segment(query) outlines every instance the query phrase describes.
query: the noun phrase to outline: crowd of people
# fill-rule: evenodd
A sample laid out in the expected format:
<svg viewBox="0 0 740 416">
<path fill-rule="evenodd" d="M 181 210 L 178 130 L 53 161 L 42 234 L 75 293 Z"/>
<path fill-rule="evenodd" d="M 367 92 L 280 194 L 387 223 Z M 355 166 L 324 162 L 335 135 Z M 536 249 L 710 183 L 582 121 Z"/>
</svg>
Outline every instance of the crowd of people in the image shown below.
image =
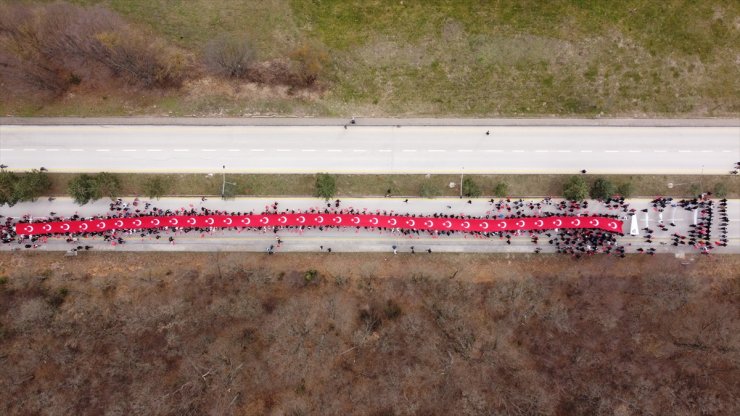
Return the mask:
<svg viewBox="0 0 740 416">
<path fill-rule="evenodd" d="M 596 215 L 624 220 L 626 215 L 636 213 L 622 197 L 595 203 L 601 206 L 590 207 L 589 202 L 557 201 L 548 198 L 538 201 L 506 198 L 498 200 L 491 199 L 485 215 L 479 217 L 464 214 L 434 213 L 428 216 L 432 218 L 477 219 L 541 218 L 556 216 Z M 479 238 L 496 238 L 511 246 L 513 237 L 527 237 L 533 244 L 535 253 L 541 253 L 540 241 L 546 241 L 559 253 L 569 254 L 577 257 L 599 253 L 613 254 L 621 257 L 625 257 L 626 247 L 617 239 L 622 234 L 595 229 L 563 229 L 552 230 L 512 231 L 477 231 L 465 232 Z M 109 230 L 98 232 L 68 232 L 60 236 L 66 240 L 74 250 L 90 250 L 91 246 L 78 244 L 80 239 L 99 238 L 112 245 L 125 244 L 127 239 L 135 238 L 160 240 L 165 232 L 168 243 L 175 244 L 176 235 L 199 234 L 204 237 L 219 230 L 242 232 L 247 231 L 276 234 L 281 231 L 303 232 L 312 229 L 321 231 L 340 227 L 333 225 L 295 227 L 271 226 L 217 228 L 211 227 L 169 227 L 134 230 Z M 256 215 L 252 212 L 228 212 L 193 206 L 174 210 L 157 208 L 150 203 L 136 200 L 130 203 L 117 199 L 110 203 L 108 214 L 84 218 L 76 214 L 69 217 L 58 216 L 54 211 L 42 221 L 110 219 L 176 215 Z M 674 235 L 674 246 L 689 244 L 704 247 L 704 252 L 714 247 L 710 242 L 710 230 L 713 218 L 713 202 L 707 197 L 690 200 L 682 200 L 675 204 L 671 198 L 658 198 L 652 201 L 653 210 L 661 212 L 669 205 L 678 205 L 688 210 L 700 209 L 700 222 L 689 231 L 688 236 Z M 261 214 L 289 214 L 303 213 L 396 215 L 412 218 L 424 217 L 416 214 L 342 207 L 339 199 L 322 206 L 303 211 L 293 210 L 280 210 L 278 202 L 265 206 Z M 15 234 L 14 227 L 15 223 L 41 222 L 28 216 L 17 218 L 5 218 L 0 229 L 0 240 L 6 244 L 17 244 L 16 247 L 35 248 L 47 241 L 49 235 L 24 236 Z M 380 227 L 366 227 L 356 226 L 357 230 L 374 230 L 412 237 L 424 235 L 441 236 L 456 234 L 460 231 L 427 230 Z M 719 204 L 721 220 L 720 228 L 724 233 L 714 246 L 727 245 L 726 233 L 727 229 L 726 199 Z M 651 243 L 654 231 L 646 226 L 645 242 Z M 277 236 L 278 245 L 271 245 L 267 252 L 271 255 L 283 242 Z M 655 254 L 655 248 L 639 249 L 634 251 Z M 658 225 L 663 232 L 669 230 L 661 221 Z M 589 213 L 591 207 L 595 212 Z"/>
</svg>

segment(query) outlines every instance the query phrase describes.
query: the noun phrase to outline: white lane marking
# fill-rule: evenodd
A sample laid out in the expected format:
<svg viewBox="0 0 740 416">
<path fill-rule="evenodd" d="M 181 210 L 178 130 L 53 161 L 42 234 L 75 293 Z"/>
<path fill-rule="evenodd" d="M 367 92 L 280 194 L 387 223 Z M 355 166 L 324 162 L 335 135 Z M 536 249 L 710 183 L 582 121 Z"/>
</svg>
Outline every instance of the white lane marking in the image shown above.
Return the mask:
<svg viewBox="0 0 740 416">
<path fill-rule="evenodd" d="M 96 151 L 101 152 L 107 152 L 111 150 L 109 149 L 96 149 Z"/>
<path fill-rule="evenodd" d="M 160 152 L 163 150 L 161 149 L 146 149 L 147 152 Z"/>
<path fill-rule="evenodd" d="M 353 149 L 353 152 L 365 152 L 368 150 L 364 149 Z"/>
<path fill-rule="evenodd" d="M 84 149 L 70 149 L 70 151 L 75 152 L 84 152 Z"/>
<path fill-rule="evenodd" d="M 416 152 L 416 149 L 402 149 L 402 152 Z"/>
<path fill-rule="evenodd" d="M 10 152 L 16 150 L 14 149 L 4 148 L 0 148 L 0 152 Z"/>
<path fill-rule="evenodd" d="M 557 150 L 558 153 L 569 153 L 572 151 L 570 150 Z"/>
<path fill-rule="evenodd" d="M 730 153 L 733 151 L 731 150 L 723 150 L 720 152 L 725 153 Z"/>
<path fill-rule="evenodd" d="M 314 152 L 317 150 L 315 149 L 301 149 L 302 152 Z"/>
<path fill-rule="evenodd" d="M 188 149 L 174 149 L 174 152 L 187 152 L 190 150 Z"/>
<path fill-rule="evenodd" d="M 704 153 L 711 153 L 714 151 L 712 150 L 702 150 L 699 152 Z"/>
<path fill-rule="evenodd" d="M 582 150 L 579 152 L 584 153 L 591 153 L 594 151 L 590 150 Z"/>
<path fill-rule="evenodd" d="M 250 151 L 255 152 L 262 152 L 265 150 L 263 149 L 250 149 Z"/>
<path fill-rule="evenodd" d="M 34 148 L 24 148 L 23 151 L 36 151 L 36 149 Z"/>
<path fill-rule="evenodd" d="M 690 153 L 693 151 L 689 150 L 678 150 L 679 153 Z"/>
<path fill-rule="evenodd" d="M 523 150 L 513 150 L 514 153 L 522 153 L 526 151 Z"/>
<path fill-rule="evenodd" d="M 393 150 L 389 149 L 379 149 L 378 152 L 390 152 Z"/>
<path fill-rule="evenodd" d="M 277 152 L 288 152 L 292 151 L 292 149 L 276 149 Z"/>
<path fill-rule="evenodd" d="M 640 153 L 643 151 L 639 150 L 630 150 L 627 152 L 632 153 Z"/>
<path fill-rule="evenodd" d="M 535 153 L 547 153 L 550 151 L 548 150 L 535 150 Z"/>
<path fill-rule="evenodd" d="M 123 152 L 135 152 L 138 150 L 134 149 L 123 149 Z"/>
<path fill-rule="evenodd" d="M 201 149 L 202 152 L 215 152 L 218 150 L 214 149 Z"/>
<path fill-rule="evenodd" d="M 446 150 L 440 149 L 428 149 L 428 152 L 446 152 Z"/>
<path fill-rule="evenodd" d="M 604 152 L 609 153 L 617 153 L 620 151 L 616 150 L 607 150 Z"/>
<path fill-rule="evenodd" d="M 328 152 L 340 152 L 343 150 L 339 149 L 327 149 Z"/>
<path fill-rule="evenodd" d="M 226 151 L 231 152 L 239 152 L 242 150 L 240 149 L 229 149 Z"/>
<path fill-rule="evenodd" d="M 659 153 L 665 153 L 668 151 L 666 150 L 655 150 L 652 152 Z"/>
<path fill-rule="evenodd" d="M 494 152 L 499 153 L 503 152 L 503 150 L 497 149 L 485 149 L 484 152 Z"/>
<path fill-rule="evenodd" d="M 471 152 L 474 150 L 470 149 L 459 149 L 456 151 L 461 152 Z"/>
<path fill-rule="evenodd" d="M 55 149 L 44 149 L 48 152 L 53 152 L 60 151 L 60 149 L 53 148 Z"/>
</svg>

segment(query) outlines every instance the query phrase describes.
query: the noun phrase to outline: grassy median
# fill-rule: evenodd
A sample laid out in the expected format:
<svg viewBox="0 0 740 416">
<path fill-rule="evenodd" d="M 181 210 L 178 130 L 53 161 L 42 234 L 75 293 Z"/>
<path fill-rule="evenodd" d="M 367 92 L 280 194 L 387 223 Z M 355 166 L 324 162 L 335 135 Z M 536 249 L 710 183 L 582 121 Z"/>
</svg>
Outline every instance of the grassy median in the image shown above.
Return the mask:
<svg viewBox="0 0 740 416">
<path fill-rule="evenodd" d="M 338 197 L 384 196 L 389 188 L 393 196 L 460 196 L 460 175 L 335 175 Z M 696 190 L 713 191 L 719 183 L 724 183 L 729 197 L 740 198 L 740 177 L 712 175 L 585 175 L 589 182 L 598 177 L 606 178 L 616 185 L 628 182 L 632 183 L 634 196 L 689 196 Z M 154 177 L 161 177 L 164 181 L 165 195 L 220 195 L 223 179 L 221 175 L 189 174 L 116 174 L 121 181 L 123 195 L 145 195 L 145 182 Z M 316 175 L 226 174 L 226 182 L 235 183 L 237 196 L 313 196 L 316 180 Z M 464 175 L 476 183 L 484 196 L 493 196 L 495 186 L 502 182 L 508 185 L 508 196 L 558 196 L 562 194 L 563 184 L 572 175 Z M 51 173 L 53 195 L 67 195 L 67 183 L 77 175 L 65 173 Z M 669 183 L 673 184 L 672 188 L 667 187 Z"/>
</svg>

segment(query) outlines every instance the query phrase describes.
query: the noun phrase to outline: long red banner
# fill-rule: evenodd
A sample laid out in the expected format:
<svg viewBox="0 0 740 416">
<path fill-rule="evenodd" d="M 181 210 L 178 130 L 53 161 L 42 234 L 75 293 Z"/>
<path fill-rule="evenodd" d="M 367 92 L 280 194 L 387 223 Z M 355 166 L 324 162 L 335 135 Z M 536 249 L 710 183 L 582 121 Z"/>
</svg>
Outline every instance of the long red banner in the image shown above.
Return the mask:
<svg viewBox="0 0 740 416">
<path fill-rule="evenodd" d="M 564 228 L 573 229 L 584 228 L 599 229 L 611 232 L 622 233 L 623 221 L 605 217 L 594 216 L 570 217 L 566 216 L 498 219 L 471 219 L 432 217 L 414 217 L 391 215 L 355 214 L 258 214 L 256 215 L 214 215 L 146 216 L 127 218 L 19 223 L 15 225 L 16 233 L 22 235 L 54 234 L 100 232 L 115 230 L 149 229 L 170 227 L 185 228 L 196 227 L 200 228 L 263 227 L 299 227 L 303 226 L 318 227 L 322 226 L 390 228 L 427 231 L 496 232 L 503 231 L 507 232 Z"/>
</svg>

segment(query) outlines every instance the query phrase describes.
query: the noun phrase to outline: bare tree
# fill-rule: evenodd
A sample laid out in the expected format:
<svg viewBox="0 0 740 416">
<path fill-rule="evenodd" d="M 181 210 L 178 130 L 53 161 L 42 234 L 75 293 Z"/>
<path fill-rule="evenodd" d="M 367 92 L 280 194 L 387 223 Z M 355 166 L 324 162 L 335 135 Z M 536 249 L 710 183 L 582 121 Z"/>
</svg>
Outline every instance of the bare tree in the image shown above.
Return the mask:
<svg viewBox="0 0 740 416">
<path fill-rule="evenodd" d="M 245 35 L 236 35 L 222 34 L 207 43 L 204 50 L 204 56 L 205 64 L 212 73 L 229 78 L 243 78 L 247 75 L 249 67 L 253 63 L 255 55 L 254 51 L 249 41 Z"/>
</svg>

